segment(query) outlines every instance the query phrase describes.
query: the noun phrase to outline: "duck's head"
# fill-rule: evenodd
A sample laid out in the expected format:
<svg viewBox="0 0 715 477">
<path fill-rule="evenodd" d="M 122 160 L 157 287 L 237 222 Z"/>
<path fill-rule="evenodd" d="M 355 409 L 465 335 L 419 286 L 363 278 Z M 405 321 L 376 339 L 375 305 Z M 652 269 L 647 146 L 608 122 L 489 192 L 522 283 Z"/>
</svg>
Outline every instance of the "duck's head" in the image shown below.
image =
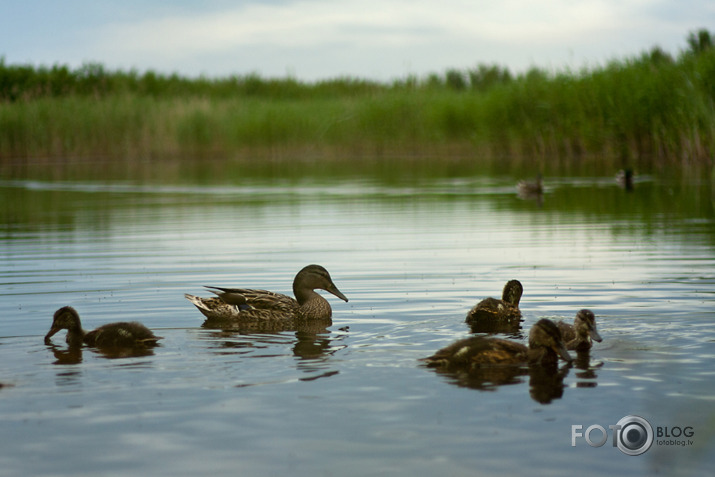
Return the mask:
<svg viewBox="0 0 715 477">
<path fill-rule="evenodd" d="M 50 340 L 50 338 L 60 330 L 65 329 L 69 332 L 74 332 L 81 331 L 81 324 L 78 312 L 72 306 L 66 306 L 59 309 L 54 313 L 52 325 L 44 339 L 46 343 Z"/>
<path fill-rule="evenodd" d="M 561 333 L 558 327 L 551 320 L 545 319 L 540 319 L 532 328 L 529 335 L 529 347 L 533 349 L 540 348 L 544 348 L 552 350 L 557 355 L 568 362 L 573 360 L 569 354 L 563 342 Z"/>
<path fill-rule="evenodd" d="M 587 309 L 581 309 L 577 314 L 574 321 L 574 325 L 577 335 L 584 338 L 589 337 L 593 340 L 599 342 L 603 341 L 597 330 L 594 313 Z"/>
<path fill-rule="evenodd" d="M 520 299 L 523 293 L 523 287 L 521 283 L 517 280 L 509 280 L 505 285 L 503 290 L 502 299 L 505 302 L 511 303 L 512 305 L 517 306 L 519 305 Z"/>
<path fill-rule="evenodd" d="M 305 292 L 320 289 L 325 290 L 348 303 L 348 298 L 341 292 L 338 289 L 333 282 L 327 270 L 322 266 L 313 264 L 305 267 L 296 275 L 293 284 L 293 292 L 300 303 L 301 297 L 305 296 Z"/>
</svg>

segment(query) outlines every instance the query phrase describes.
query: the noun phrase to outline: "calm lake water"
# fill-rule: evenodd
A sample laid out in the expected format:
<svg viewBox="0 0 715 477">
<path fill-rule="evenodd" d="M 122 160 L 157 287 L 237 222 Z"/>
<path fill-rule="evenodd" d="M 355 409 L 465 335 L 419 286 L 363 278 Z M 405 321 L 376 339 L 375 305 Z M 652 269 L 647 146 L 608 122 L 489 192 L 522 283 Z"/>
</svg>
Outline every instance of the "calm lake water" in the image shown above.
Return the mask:
<svg viewBox="0 0 715 477">
<path fill-rule="evenodd" d="M 6 178 L 0 182 L 0 363 L 0 476 L 256 475 L 427 476 L 522 475 L 527 472 L 554 476 L 619 474 L 707 475 L 715 465 L 715 218 L 712 182 L 640 176 L 633 193 L 618 188 L 612 177 L 547 177 L 543 203 L 517 198 L 514 176 L 474 176 L 401 181 L 365 178 L 222 181 L 55 181 Z M 504 282 L 515 277 L 524 284 L 522 341 L 532 324 L 542 317 L 570 320 L 581 307 L 594 310 L 603 340 L 585 358 L 547 378 L 525 372 L 482 380 L 442 374 L 420 366 L 419 359 L 468 334 L 465 313 L 481 298 L 500 295 Z M 203 285 L 263 288 L 290 294 L 294 273 L 311 262 L 326 266 L 349 304 L 325 293 L 333 308 L 333 326 L 318 335 L 292 332 L 249 334 L 201 328 L 202 316 L 183 296 L 183 292 L 204 295 Z M 65 304 L 77 308 L 87 330 L 111 321 L 139 320 L 165 338 L 149 355 L 110 359 L 90 347 L 69 355 L 61 332 L 50 347 L 42 342 L 55 310 Z M 658 437 L 644 455 L 628 456 L 612 445 L 609 427 L 630 414 L 646 418 L 657 432 L 680 435 L 678 439 Z M 609 432 L 606 445 L 594 448 L 579 436 L 572 447 L 572 425 L 597 425 Z M 590 434 L 591 442 L 602 438 L 597 429 Z"/>
</svg>

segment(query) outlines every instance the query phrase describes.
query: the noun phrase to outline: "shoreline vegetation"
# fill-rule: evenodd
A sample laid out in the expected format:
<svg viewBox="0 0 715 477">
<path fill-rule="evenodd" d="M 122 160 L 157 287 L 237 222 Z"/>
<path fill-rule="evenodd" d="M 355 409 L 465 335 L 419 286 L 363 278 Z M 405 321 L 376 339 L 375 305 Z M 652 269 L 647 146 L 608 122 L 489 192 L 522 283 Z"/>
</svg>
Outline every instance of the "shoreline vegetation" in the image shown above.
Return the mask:
<svg viewBox="0 0 715 477">
<path fill-rule="evenodd" d="M 518 76 L 496 65 L 482 65 L 470 70 L 450 70 L 423 78 L 409 77 L 385 83 L 347 77 L 305 84 L 293 78 L 267 79 L 254 74 L 215 79 L 108 70 L 93 62 L 76 69 L 58 65 L 48 68 L 0 63 L 0 171 L 36 164 L 58 167 L 73 161 L 129 164 L 169 160 L 237 162 L 256 164 L 315 162 L 445 161 L 506 162 L 540 170 L 569 169 L 585 163 L 610 171 L 627 166 L 644 170 L 692 166 L 712 168 L 715 154 L 715 50 L 710 32 L 702 30 L 688 34 L 686 48 L 675 57 L 656 47 L 637 56 L 578 71 L 549 72 L 535 67 Z"/>
</svg>

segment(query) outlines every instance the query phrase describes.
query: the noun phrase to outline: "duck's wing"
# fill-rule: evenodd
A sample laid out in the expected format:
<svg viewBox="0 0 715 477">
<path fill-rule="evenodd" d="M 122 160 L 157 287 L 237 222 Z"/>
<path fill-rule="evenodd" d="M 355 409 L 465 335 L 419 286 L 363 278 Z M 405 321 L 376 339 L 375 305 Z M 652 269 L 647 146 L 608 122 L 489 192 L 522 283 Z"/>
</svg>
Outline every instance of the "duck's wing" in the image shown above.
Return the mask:
<svg viewBox="0 0 715 477">
<path fill-rule="evenodd" d="M 228 293 L 240 292 L 246 299 L 247 304 L 238 306 L 227 303 L 218 297 L 206 298 L 185 294 L 186 298 L 206 317 L 206 324 L 215 325 L 238 323 L 254 323 L 259 324 L 264 323 L 268 326 L 280 322 L 292 322 L 296 315 L 299 308 L 297 301 L 285 296 L 262 290 L 235 289 Z"/>
<path fill-rule="evenodd" d="M 274 310 L 278 312 L 294 312 L 298 304 L 296 300 L 286 295 L 260 289 L 247 289 L 233 288 L 211 287 L 207 286 L 206 288 L 217 294 L 222 301 L 228 304 L 250 309 L 251 308 L 267 310 Z"/>
<path fill-rule="evenodd" d="M 484 299 L 479 302 L 471 309 L 467 315 L 466 321 L 469 322 L 478 319 L 496 316 L 498 313 L 501 300 L 489 297 Z"/>
<path fill-rule="evenodd" d="M 218 296 L 223 302 L 227 304 L 236 306 L 240 309 L 251 308 L 247 303 L 246 297 L 238 290 L 218 287 L 206 286 L 207 289 Z"/>
<path fill-rule="evenodd" d="M 298 309 L 298 302 L 293 298 L 286 295 L 265 290 L 257 289 L 237 289 L 236 291 L 242 294 L 246 299 L 248 305 L 259 310 L 273 310 L 278 312 L 293 313 Z"/>
<path fill-rule="evenodd" d="M 229 320 L 237 319 L 241 311 L 239 307 L 225 302 L 218 297 L 204 298 L 185 293 L 185 298 L 189 300 L 208 320 L 214 320 L 231 321 Z"/>
</svg>

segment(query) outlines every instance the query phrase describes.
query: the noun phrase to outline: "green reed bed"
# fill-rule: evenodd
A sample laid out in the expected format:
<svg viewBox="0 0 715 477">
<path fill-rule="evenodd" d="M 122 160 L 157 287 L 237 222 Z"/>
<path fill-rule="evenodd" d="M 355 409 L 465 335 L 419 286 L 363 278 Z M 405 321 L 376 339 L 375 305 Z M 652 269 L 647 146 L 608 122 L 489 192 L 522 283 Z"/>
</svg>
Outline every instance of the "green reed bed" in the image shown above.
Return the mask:
<svg viewBox="0 0 715 477">
<path fill-rule="evenodd" d="M 674 58 L 656 48 L 640 56 L 581 71 L 546 72 L 537 68 L 514 78 L 507 70 L 483 66 L 471 71 L 452 70 L 426 79 L 409 78 L 389 84 L 352 79 L 340 79 L 308 84 L 292 79 L 263 79 L 255 75 L 211 80 L 131 72 L 108 72 L 98 65 L 89 65 L 74 71 L 64 67 L 38 68 L 0 64 L 0 160 L 25 162 L 42 158 L 103 158 L 132 161 L 154 158 L 289 159 L 306 158 L 465 157 L 526 159 L 543 167 L 594 159 L 614 165 L 652 166 L 687 163 L 712 164 L 715 147 L 715 53 L 708 34 L 689 37 L 690 48 Z"/>
</svg>

